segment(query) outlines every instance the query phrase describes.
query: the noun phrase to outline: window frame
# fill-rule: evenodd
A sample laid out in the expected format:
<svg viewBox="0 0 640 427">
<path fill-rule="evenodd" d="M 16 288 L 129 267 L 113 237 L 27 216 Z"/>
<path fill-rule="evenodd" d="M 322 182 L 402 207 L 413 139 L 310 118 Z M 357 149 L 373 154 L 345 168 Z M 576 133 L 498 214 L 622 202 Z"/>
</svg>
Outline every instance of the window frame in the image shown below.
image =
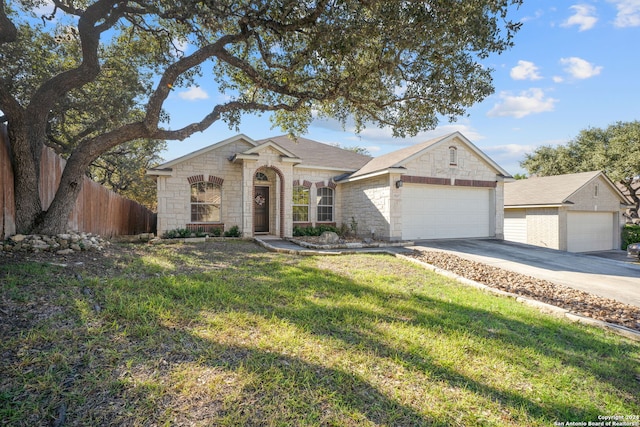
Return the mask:
<svg viewBox="0 0 640 427">
<path fill-rule="evenodd" d="M 458 164 L 458 156 L 457 147 L 453 146 L 449 146 L 449 165 L 452 166 L 457 166 Z"/>
<path fill-rule="evenodd" d="M 334 222 L 334 216 L 335 208 L 334 210 L 335 198 L 335 190 L 330 187 L 318 187 L 316 190 L 316 195 L 317 207 L 316 205 L 317 222 Z M 330 198 L 330 204 L 322 203 L 326 198 Z M 320 194 L 325 192 L 328 192 L 328 194 Z M 330 219 L 326 219 L 328 214 L 329 218 Z"/>
<path fill-rule="evenodd" d="M 310 214 L 309 209 L 311 199 L 310 196 L 310 188 L 306 186 L 302 185 L 294 185 L 292 192 L 292 216 L 293 222 L 309 222 L 309 218 Z M 301 215 L 305 212 L 306 210 L 306 218 L 302 219 Z M 307 196 L 305 197 L 299 197 L 304 194 Z M 306 197 L 306 199 L 306 203 L 303 202 Z"/>
<path fill-rule="evenodd" d="M 222 186 L 214 182 L 198 181 L 190 184 L 190 223 L 220 223 L 222 220 Z M 198 191 L 198 187 L 204 187 L 204 191 Z M 210 188 L 213 194 L 206 193 Z M 194 195 L 194 188 L 196 188 L 196 192 Z M 211 208 L 211 212 L 206 211 Z M 212 191 L 217 189 L 216 193 Z"/>
</svg>

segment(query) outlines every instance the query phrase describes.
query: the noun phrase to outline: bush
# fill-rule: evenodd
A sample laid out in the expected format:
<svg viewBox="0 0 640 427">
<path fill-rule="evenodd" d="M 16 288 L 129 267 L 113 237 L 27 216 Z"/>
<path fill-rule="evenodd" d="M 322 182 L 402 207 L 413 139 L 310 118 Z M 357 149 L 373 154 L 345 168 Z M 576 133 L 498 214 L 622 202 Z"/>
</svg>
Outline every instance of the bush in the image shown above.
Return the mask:
<svg viewBox="0 0 640 427">
<path fill-rule="evenodd" d="M 327 225 L 320 224 L 316 227 L 311 226 L 303 227 L 295 226 L 293 232 L 293 236 L 320 236 L 323 232 L 328 231 L 335 232 L 340 235 L 339 231 L 336 227 Z"/>
<path fill-rule="evenodd" d="M 233 226 L 228 230 L 224 232 L 224 237 L 240 237 L 240 233 L 239 228 L 238 226 Z"/>
<path fill-rule="evenodd" d="M 621 249 L 625 250 L 629 244 L 634 243 L 640 242 L 640 225 L 628 224 L 623 227 L 622 234 L 622 247 Z"/>
<path fill-rule="evenodd" d="M 166 231 L 163 235 L 162 237 L 166 239 L 181 238 L 191 237 L 192 232 L 191 231 L 187 229 L 183 229 L 179 228 L 180 229 L 175 229 Z"/>
</svg>

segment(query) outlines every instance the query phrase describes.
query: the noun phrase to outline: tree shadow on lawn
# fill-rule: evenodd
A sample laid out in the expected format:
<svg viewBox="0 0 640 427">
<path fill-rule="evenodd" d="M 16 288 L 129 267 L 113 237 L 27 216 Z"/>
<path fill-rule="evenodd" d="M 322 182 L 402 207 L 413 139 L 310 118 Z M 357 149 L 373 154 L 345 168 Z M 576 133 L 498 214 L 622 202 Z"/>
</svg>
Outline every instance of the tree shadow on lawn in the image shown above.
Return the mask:
<svg viewBox="0 0 640 427">
<path fill-rule="evenodd" d="M 46 341 L 57 340 L 62 348 L 69 339 L 71 372 L 59 372 L 61 386 L 33 392 L 46 394 L 48 417 L 53 418 L 61 402 L 75 402 L 68 405 L 69 426 L 96 423 L 101 425 L 142 424 L 163 420 L 177 425 L 200 420 L 232 425 L 311 424 L 454 425 L 454 413 L 428 417 L 418 411 L 415 404 L 404 403 L 379 388 L 367 378 L 345 367 L 332 367 L 251 344 L 228 343 L 216 335 L 215 329 L 204 338 L 197 329 L 207 326 L 207 314 L 235 313 L 285 321 L 311 336 L 342 343 L 342 348 L 357 349 L 397 362 L 407 370 L 420 372 L 450 387 L 473 392 L 483 400 L 497 403 L 517 418 L 521 412 L 530 418 L 511 422 L 589 421 L 602 414 L 601 401 L 587 408 L 551 397 L 539 402 L 525 392 L 502 389 L 439 362 L 426 347 L 397 344 L 379 329 L 381 324 L 399 324 L 421 328 L 443 338 L 456 333 L 473 337 L 465 351 L 481 351 L 481 340 L 496 348 L 527 348 L 558 361 L 559 366 L 572 367 L 620 390 L 619 396 L 638 396 L 640 387 L 633 377 L 638 349 L 633 343 L 611 339 L 587 328 L 535 316 L 513 319 L 495 311 L 479 309 L 430 296 L 420 290 L 380 289 L 333 272 L 306 265 L 296 258 L 257 253 L 241 256 L 232 263 L 187 275 L 175 275 L 173 269 L 155 266 L 151 275 L 138 265 L 131 265 L 140 274 L 136 279 L 103 287 L 103 277 L 87 281 L 102 308 L 89 322 L 72 309 L 65 316 L 78 319 L 77 330 L 72 334 L 55 331 Z M 175 389 L 175 371 L 184 366 L 193 368 L 193 375 L 205 368 L 215 371 L 215 378 L 229 378 L 226 386 L 201 396 L 186 396 Z M 542 375 L 542 367 L 530 366 L 524 371 L 531 376 Z M 81 386 L 86 378 L 99 378 L 98 383 Z M 77 283 L 79 298 L 89 298 L 79 290 L 88 283 Z M 75 352 L 76 341 L 82 341 L 82 354 Z M 402 261 L 380 256 L 383 263 Z M 467 418 L 479 408 L 467 408 Z M 28 386 L 15 382 L 15 390 Z M 270 378 L 278 378 L 277 384 L 268 384 Z M 15 391 L 0 390 L 8 397 Z M 41 376 L 53 374 L 45 369 Z M 426 280 L 433 276 L 422 273 Z"/>
<path fill-rule="evenodd" d="M 426 373 L 457 388 L 469 390 L 516 412 L 522 408 L 531 417 L 540 420 L 596 420 L 603 410 L 593 405 L 587 408 L 550 398 L 541 402 L 516 391 L 500 389 L 441 364 L 429 356 L 429 349 L 409 349 L 390 344 L 388 338 L 378 328 L 381 322 L 389 323 L 400 322 L 447 335 L 457 333 L 472 335 L 475 341 L 489 341 L 497 349 L 505 346 L 526 348 L 558 361 L 560 366 L 570 366 L 618 389 L 621 396 L 638 396 L 640 388 L 633 378 L 634 363 L 630 355 L 638 349 L 623 341 L 617 344 L 579 326 L 533 316 L 519 320 L 506 317 L 499 313 L 475 308 L 430 297 L 420 293 L 377 289 L 328 271 L 301 265 L 284 264 L 278 259 L 254 255 L 242 265 L 233 267 L 234 271 L 219 271 L 199 274 L 190 279 L 189 286 L 177 281 L 164 283 L 157 291 L 170 299 L 174 316 L 192 318 L 194 312 L 237 312 L 282 319 L 313 335 L 342 341 L 346 346 L 369 349 L 379 357 L 387 357 L 398 361 L 408 369 Z M 261 375 L 275 368 L 279 377 L 285 377 L 303 392 L 304 387 L 316 388 L 321 392 L 313 396 L 337 396 L 340 400 L 321 404 L 351 407 L 372 422 L 395 425 L 448 424 L 451 419 L 425 420 L 412 408 L 393 401 L 357 375 L 338 369 L 331 369 L 289 356 L 241 346 L 224 346 L 212 338 L 206 340 L 194 335 L 195 346 L 212 348 L 214 353 L 227 355 L 204 360 L 207 364 L 233 370 L 251 361 L 272 359 L 273 363 L 253 367 Z M 279 396 L 263 390 L 254 410 L 260 412 L 260 399 L 278 400 Z M 197 301 L 183 299 L 184 286 L 190 287 L 188 292 L 202 295 Z M 376 310 L 360 308 L 356 303 L 360 300 L 378 305 Z M 532 361 L 527 373 L 535 376 L 543 370 Z M 522 363 L 521 359 L 511 360 L 505 351 L 505 363 Z M 347 300 L 353 302 L 344 307 L 339 305 Z M 389 413 L 400 418 L 390 421 Z M 312 411 L 323 412 L 319 407 L 312 407 Z M 481 351 L 482 347 L 472 348 L 468 351 Z M 241 406 L 247 402 L 242 400 L 236 403 Z M 248 422 L 259 421 L 249 416 Z"/>
</svg>

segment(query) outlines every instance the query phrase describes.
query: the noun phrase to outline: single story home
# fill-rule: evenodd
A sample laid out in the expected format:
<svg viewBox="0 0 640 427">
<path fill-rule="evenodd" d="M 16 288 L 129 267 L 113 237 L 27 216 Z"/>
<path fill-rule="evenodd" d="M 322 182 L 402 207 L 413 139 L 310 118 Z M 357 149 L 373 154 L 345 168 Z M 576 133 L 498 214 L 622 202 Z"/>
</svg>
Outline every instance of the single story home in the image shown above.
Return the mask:
<svg viewBox="0 0 640 427">
<path fill-rule="evenodd" d="M 178 228 L 207 231 L 212 228 L 228 229 L 236 225 L 244 237 L 266 234 L 291 238 L 295 227 L 345 224 L 362 235 L 392 241 L 443 238 L 488 237 L 503 238 L 503 185 L 509 174 L 461 134 L 457 132 L 417 144 L 375 158 L 304 138 L 293 140 L 286 136 L 257 140 L 241 134 L 222 141 L 156 167 L 146 173 L 156 179 L 158 194 L 158 234 Z"/>
<path fill-rule="evenodd" d="M 627 207 L 628 201 L 612 181 L 601 171 L 588 172 L 544 177 L 535 177 L 506 183 L 504 187 L 505 194 L 504 203 L 505 214 L 504 227 L 504 236 L 506 240 L 573 252 L 582 252 L 619 249 L 621 244 L 621 227 L 624 222 L 623 214 Z"/>
</svg>

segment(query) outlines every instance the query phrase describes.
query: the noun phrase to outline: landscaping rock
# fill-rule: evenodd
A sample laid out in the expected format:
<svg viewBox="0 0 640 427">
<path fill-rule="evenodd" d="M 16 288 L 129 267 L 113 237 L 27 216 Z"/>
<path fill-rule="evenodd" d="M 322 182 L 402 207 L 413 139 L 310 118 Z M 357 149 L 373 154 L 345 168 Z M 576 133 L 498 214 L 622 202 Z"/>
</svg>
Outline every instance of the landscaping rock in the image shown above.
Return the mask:
<svg viewBox="0 0 640 427">
<path fill-rule="evenodd" d="M 421 261 L 490 287 L 564 309 L 577 315 L 586 317 L 640 331 L 640 307 L 624 304 L 615 300 L 598 296 L 540 279 L 491 266 L 442 252 L 436 251 L 415 251 L 411 256 Z"/>
<path fill-rule="evenodd" d="M 57 255 L 67 255 L 75 252 L 84 251 L 100 251 L 110 243 L 99 236 L 88 233 L 67 232 L 55 236 L 39 235 L 26 235 L 18 234 L 11 237 L 7 240 L 0 243 L 0 251 L 9 252 L 53 252 Z"/>
<path fill-rule="evenodd" d="M 337 233 L 330 231 L 325 231 L 320 235 L 319 240 L 320 244 L 336 244 L 340 239 Z"/>
</svg>

